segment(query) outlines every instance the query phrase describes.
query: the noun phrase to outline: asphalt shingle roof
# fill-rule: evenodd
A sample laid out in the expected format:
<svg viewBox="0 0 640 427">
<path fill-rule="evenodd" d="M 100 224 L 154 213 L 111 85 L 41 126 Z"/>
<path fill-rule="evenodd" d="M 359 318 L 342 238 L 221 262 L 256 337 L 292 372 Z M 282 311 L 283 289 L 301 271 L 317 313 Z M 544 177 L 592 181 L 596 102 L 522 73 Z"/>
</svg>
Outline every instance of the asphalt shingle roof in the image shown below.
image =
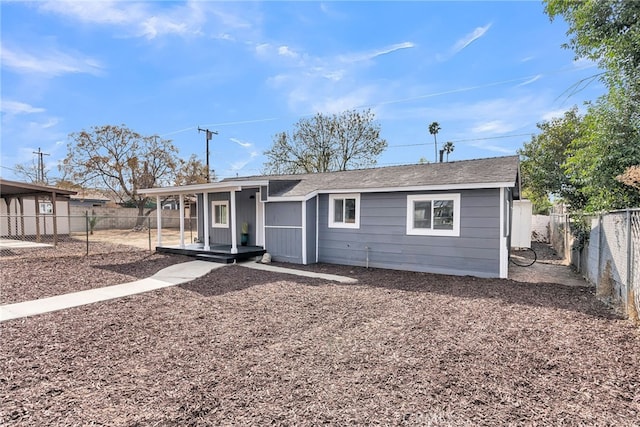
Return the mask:
<svg viewBox="0 0 640 427">
<path fill-rule="evenodd" d="M 358 190 L 408 187 L 421 186 L 451 186 L 505 183 L 512 183 L 515 187 L 518 175 L 519 161 L 518 156 L 507 156 L 473 160 L 385 167 L 324 173 L 289 175 L 280 175 L 231 178 L 223 181 L 238 181 L 257 178 L 270 180 L 270 196 L 280 196 L 289 197 L 304 196 L 315 191 L 326 191 L 351 189 Z"/>
</svg>

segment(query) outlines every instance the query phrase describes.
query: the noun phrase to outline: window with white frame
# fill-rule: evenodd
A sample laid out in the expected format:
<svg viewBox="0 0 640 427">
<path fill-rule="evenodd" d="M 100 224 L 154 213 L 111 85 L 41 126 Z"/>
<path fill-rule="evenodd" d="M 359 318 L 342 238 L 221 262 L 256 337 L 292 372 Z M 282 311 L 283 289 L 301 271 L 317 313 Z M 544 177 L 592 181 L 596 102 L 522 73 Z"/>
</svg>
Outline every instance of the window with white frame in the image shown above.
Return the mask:
<svg viewBox="0 0 640 427">
<path fill-rule="evenodd" d="M 217 228 L 229 228 L 228 207 L 229 201 L 212 201 L 213 222 L 212 227 Z"/>
<path fill-rule="evenodd" d="M 413 235 L 454 236 L 459 236 L 460 232 L 460 194 L 439 194 L 437 195 L 411 195 L 407 196 L 407 235 Z"/>
<path fill-rule="evenodd" d="M 360 194 L 331 194 L 329 197 L 329 219 L 328 223 L 330 228 L 359 228 L 360 210 Z"/>
</svg>

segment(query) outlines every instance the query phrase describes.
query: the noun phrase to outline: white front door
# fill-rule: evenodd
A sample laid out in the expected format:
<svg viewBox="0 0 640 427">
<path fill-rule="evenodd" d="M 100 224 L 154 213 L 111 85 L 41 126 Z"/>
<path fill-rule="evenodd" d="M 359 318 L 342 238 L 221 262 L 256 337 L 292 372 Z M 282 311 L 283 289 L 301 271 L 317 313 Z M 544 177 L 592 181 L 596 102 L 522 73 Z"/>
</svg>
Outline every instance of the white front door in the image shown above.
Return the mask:
<svg viewBox="0 0 640 427">
<path fill-rule="evenodd" d="M 264 246 L 264 203 L 260 201 L 261 195 L 259 191 L 255 195 L 256 205 L 256 232 L 255 241 L 257 246 Z"/>
</svg>

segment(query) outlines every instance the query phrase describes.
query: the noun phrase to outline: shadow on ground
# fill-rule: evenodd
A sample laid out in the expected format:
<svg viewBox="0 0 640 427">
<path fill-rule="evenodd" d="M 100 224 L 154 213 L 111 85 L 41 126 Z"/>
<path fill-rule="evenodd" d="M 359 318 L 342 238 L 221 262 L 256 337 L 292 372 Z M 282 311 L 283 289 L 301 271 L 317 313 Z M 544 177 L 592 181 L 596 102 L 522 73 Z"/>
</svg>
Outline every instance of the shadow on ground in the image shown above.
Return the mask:
<svg viewBox="0 0 640 427">
<path fill-rule="evenodd" d="M 501 279 L 485 279 L 468 276 L 454 276 L 392 270 L 324 264 L 317 264 L 304 266 L 284 264 L 276 264 L 281 267 L 339 275 L 356 278 L 359 283 L 347 285 L 320 279 L 303 277 L 287 274 L 253 270 L 236 265 L 227 266 L 213 271 L 202 277 L 178 286 L 182 289 L 197 293 L 204 297 L 213 297 L 281 281 L 306 286 L 314 286 L 331 284 L 344 287 L 363 286 L 385 289 L 392 291 L 430 293 L 456 298 L 497 300 L 507 305 L 513 304 L 575 311 L 597 317 L 612 319 L 621 318 L 595 298 L 593 291 L 586 287 L 569 286 L 553 283 L 530 283 Z"/>
</svg>

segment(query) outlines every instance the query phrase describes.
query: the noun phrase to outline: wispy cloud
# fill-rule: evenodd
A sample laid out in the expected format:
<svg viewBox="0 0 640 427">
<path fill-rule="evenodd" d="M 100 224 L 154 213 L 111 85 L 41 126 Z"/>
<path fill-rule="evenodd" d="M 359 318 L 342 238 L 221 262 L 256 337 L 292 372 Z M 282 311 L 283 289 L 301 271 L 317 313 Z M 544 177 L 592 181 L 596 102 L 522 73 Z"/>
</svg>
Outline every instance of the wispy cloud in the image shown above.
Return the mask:
<svg viewBox="0 0 640 427">
<path fill-rule="evenodd" d="M 22 73 L 34 73 L 53 77 L 73 73 L 83 73 L 95 75 L 101 75 L 103 72 L 103 67 L 98 60 L 73 52 L 64 52 L 54 48 L 39 48 L 37 54 L 14 48 L 3 44 L 1 48 L 0 56 L 3 68 L 10 69 Z"/>
<path fill-rule="evenodd" d="M 245 148 L 249 148 L 253 146 L 253 144 L 249 142 L 243 141 L 239 139 L 235 138 L 230 138 L 231 141 Z"/>
<path fill-rule="evenodd" d="M 580 58 L 575 60 L 574 59 L 573 64 L 574 68 L 580 70 L 597 67 L 598 64 L 592 60 L 588 58 Z"/>
<path fill-rule="evenodd" d="M 299 57 L 298 53 L 292 50 L 287 46 L 280 46 L 278 49 L 278 54 L 281 56 L 289 57 L 295 59 Z"/>
<path fill-rule="evenodd" d="M 561 118 L 565 115 L 564 114 L 569 110 L 567 109 L 556 109 L 558 110 L 554 110 L 548 111 L 542 114 L 541 118 L 545 121 L 550 121 L 554 119 Z"/>
<path fill-rule="evenodd" d="M 510 132 L 514 130 L 514 126 L 506 123 L 501 120 L 494 120 L 490 121 L 476 125 L 471 130 L 475 133 L 505 133 Z"/>
<path fill-rule="evenodd" d="M 234 173 L 239 171 L 243 169 L 257 157 L 261 154 L 260 153 L 256 151 L 252 151 L 247 154 L 249 154 L 249 158 L 245 158 L 241 160 L 236 161 L 229 164 L 230 171 Z"/>
<path fill-rule="evenodd" d="M 361 82 L 357 77 L 364 67 L 375 67 L 375 59 L 387 55 L 403 50 L 414 48 L 417 44 L 407 41 L 358 52 L 353 52 L 323 57 L 311 55 L 305 52 L 293 49 L 287 45 L 276 46 L 270 43 L 263 43 L 255 46 L 255 51 L 260 58 L 277 63 L 281 68 L 278 73 L 268 78 L 267 83 L 274 88 L 282 91 L 288 102 L 290 109 L 298 114 L 304 115 L 320 111 L 328 113 L 336 113 L 371 103 L 372 97 L 377 91 L 375 85 Z M 282 58 L 293 59 L 294 61 L 284 62 Z"/>
<path fill-rule="evenodd" d="M 436 59 L 440 61 L 445 61 L 451 58 L 466 48 L 475 41 L 479 39 L 485 35 L 492 25 L 491 23 L 490 23 L 482 27 L 478 27 L 455 42 L 453 46 L 449 50 L 446 54 L 440 54 L 436 56 Z"/>
<path fill-rule="evenodd" d="M 411 42 L 403 42 L 384 47 L 366 52 L 362 52 L 343 55 L 339 56 L 338 59 L 339 61 L 348 63 L 353 62 L 366 61 L 374 59 L 377 57 L 389 54 L 400 50 L 413 48 L 417 45 Z"/>
<path fill-rule="evenodd" d="M 477 142 L 470 143 L 471 146 L 482 149 L 487 151 L 505 154 L 513 154 L 515 149 L 499 146 L 500 145 L 491 144 L 481 141 Z"/>
<path fill-rule="evenodd" d="M 453 55 L 459 52 L 467 47 L 472 43 L 478 39 L 484 36 L 491 26 L 491 24 L 488 24 L 483 27 L 479 27 L 475 28 L 472 32 L 466 35 L 462 38 L 456 42 L 452 49 Z"/>
<path fill-rule="evenodd" d="M 544 76 L 541 74 L 539 74 L 517 85 L 517 87 L 528 85 L 542 78 Z"/>
<path fill-rule="evenodd" d="M 120 36 L 131 37 L 144 37 L 148 39 L 153 39 L 162 35 L 202 35 L 202 27 L 206 19 L 205 15 L 202 11 L 200 2 L 189 2 L 169 8 L 154 7 L 154 3 L 146 3 L 115 1 L 100 1 L 96 2 L 84 1 L 64 1 L 56 0 L 39 3 L 39 10 L 63 16 L 78 22 L 86 24 L 117 26 L 121 31 Z"/>
<path fill-rule="evenodd" d="M 26 103 L 8 100 L 3 100 L 0 105 L 0 109 L 3 113 L 10 114 L 27 114 L 40 113 L 45 112 L 45 108 L 35 107 Z"/>
</svg>

